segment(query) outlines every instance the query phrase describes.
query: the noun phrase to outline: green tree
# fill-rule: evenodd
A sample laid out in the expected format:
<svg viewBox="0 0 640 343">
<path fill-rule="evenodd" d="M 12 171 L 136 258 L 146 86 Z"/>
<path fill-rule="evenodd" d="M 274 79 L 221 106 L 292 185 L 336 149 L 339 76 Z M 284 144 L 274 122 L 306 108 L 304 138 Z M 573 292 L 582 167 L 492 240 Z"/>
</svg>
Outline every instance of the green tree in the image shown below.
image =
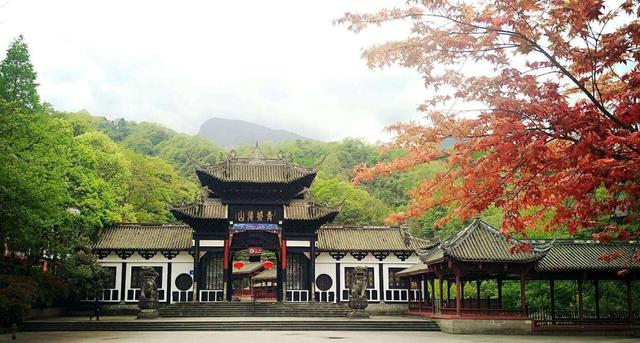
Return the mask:
<svg viewBox="0 0 640 343">
<path fill-rule="evenodd" d="M 18 103 L 27 110 L 34 111 L 39 107 L 39 98 L 36 80 L 37 75 L 30 61 L 30 56 L 27 45 L 24 41 L 22 34 L 9 45 L 5 59 L 0 64 L 0 96 L 7 101 Z"/>
<path fill-rule="evenodd" d="M 102 267 L 97 261 L 96 255 L 92 253 L 90 248 L 83 246 L 76 249 L 75 253 L 69 256 L 63 260 L 57 273 L 62 278 L 66 281 L 70 288 L 70 291 L 75 295 L 76 299 L 81 299 L 86 295 L 90 295 L 94 297 L 98 296 L 107 285 L 110 280 L 110 276 L 106 268 Z"/>
<path fill-rule="evenodd" d="M 341 211 L 335 220 L 335 224 L 360 225 L 380 225 L 384 223 L 384 219 L 391 211 L 383 202 L 368 193 L 364 189 L 351 185 L 349 182 L 336 178 L 326 180 L 322 179 L 317 179 L 312 186 L 311 191 L 315 199 L 320 203 L 336 206 L 343 204 Z"/>
</svg>

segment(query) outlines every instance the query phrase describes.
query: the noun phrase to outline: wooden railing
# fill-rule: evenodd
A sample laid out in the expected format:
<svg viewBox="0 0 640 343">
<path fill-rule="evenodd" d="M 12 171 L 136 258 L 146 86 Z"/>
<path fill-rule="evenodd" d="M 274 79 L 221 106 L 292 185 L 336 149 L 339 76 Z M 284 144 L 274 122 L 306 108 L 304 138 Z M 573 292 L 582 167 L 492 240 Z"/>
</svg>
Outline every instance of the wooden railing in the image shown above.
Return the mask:
<svg viewBox="0 0 640 343">
<path fill-rule="evenodd" d="M 583 326 L 606 325 L 630 325 L 628 324 L 640 325 L 640 311 L 633 311 L 630 319 L 628 311 L 602 311 L 596 312 L 591 310 L 583 311 L 582 316 L 578 310 L 556 310 L 554 314 L 549 308 L 533 308 L 528 310 L 528 316 L 534 319 L 536 327 L 553 326 Z"/>
<path fill-rule="evenodd" d="M 408 306 L 409 312 L 425 313 L 426 312 L 431 313 L 433 308 L 433 304 L 427 299 L 423 300 L 412 300 L 408 302 Z"/>
</svg>

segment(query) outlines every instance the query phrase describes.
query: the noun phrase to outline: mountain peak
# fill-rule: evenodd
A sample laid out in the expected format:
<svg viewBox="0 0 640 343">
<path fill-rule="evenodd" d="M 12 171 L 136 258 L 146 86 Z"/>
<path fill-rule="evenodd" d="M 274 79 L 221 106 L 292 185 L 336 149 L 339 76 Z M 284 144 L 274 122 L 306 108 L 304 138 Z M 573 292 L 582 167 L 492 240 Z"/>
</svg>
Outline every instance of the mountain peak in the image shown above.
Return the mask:
<svg viewBox="0 0 640 343">
<path fill-rule="evenodd" d="M 212 140 L 217 144 L 226 148 L 231 148 L 243 144 L 252 145 L 266 141 L 275 142 L 297 140 L 310 140 L 310 139 L 289 131 L 272 129 L 262 125 L 242 120 L 234 119 L 230 119 L 214 117 L 207 120 L 201 126 L 198 135 Z"/>
</svg>

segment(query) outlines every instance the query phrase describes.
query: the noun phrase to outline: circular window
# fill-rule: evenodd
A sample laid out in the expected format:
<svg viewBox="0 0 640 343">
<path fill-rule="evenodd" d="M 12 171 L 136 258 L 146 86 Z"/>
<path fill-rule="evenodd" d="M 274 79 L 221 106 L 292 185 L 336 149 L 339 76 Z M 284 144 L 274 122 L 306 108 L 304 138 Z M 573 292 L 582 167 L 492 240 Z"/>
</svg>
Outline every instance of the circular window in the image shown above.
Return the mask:
<svg viewBox="0 0 640 343">
<path fill-rule="evenodd" d="M 179 290 L 184 291 L 189 290 L 192 286 L 192 278 L 189 274 L 183 273 L 179 275 L 178 275 L 175 281 L 175 285 Z"/>
<path fill-rule="evenodd" d="M 316 287 L 321 291 L 325 291 L 329 290 L 332 286 L 333 282 L 331 277 L 329 275 L 325 274 L 320 274 L 316 279 Z"/>
</svg>

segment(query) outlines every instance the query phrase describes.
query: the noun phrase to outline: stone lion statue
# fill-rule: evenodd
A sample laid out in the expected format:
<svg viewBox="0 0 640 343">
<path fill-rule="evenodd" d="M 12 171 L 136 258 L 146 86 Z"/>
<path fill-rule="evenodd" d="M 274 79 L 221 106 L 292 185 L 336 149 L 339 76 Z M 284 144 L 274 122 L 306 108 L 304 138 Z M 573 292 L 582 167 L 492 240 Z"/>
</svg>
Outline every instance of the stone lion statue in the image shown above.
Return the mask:
<svg viewBox="0 0 640 343">
<path fill-rule="evenodd" d="M 139 299 L 138 305 L 140 309 L 157 309 L 158 305 L 158 296 L 156 280 L 159 274 L 153 267 L 142 267 L 141 272 L 143 277 L 143 281 L 141 287 L 141 293 Z"/>
<path fill-rule="evenodd" d="M 349 287 L 350 291 L 349 306 L 352 310 L 350 314 L 351 317 L 368 317 L 364 311 L 368 304 L 366 297 L 367 276 L 366 275 L 367 271 L 366 267 L 358 266 L 353 269 L 350 280 Z"/>
</svg>

